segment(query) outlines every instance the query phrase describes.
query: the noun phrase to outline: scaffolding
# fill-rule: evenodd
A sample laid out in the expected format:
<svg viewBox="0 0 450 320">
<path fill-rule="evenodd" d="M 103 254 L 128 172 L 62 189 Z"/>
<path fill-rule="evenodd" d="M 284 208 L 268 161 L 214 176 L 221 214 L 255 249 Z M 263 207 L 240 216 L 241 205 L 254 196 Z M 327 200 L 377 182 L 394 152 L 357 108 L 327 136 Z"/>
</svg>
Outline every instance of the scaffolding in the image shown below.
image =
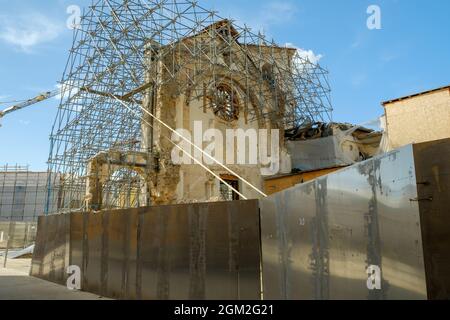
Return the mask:
<svg viewBox="0 0 450 320">
<path fill-rule="evenodd" d="M 6 248 L 9 238 L 9 244 L 10 248 L 17 248 L 26 247 L 34 241 L 36 230 L 37 218 L 44 214 L 46 202 L 47 186 L 49 176 L 47 172 L 31 172 L 28 166 L 10 165 L 6 165 L 0 168 L 0 248 Z M 56 204 L 51 206 L 52 210 L 56 210 Z"/>
<path fill-rule="evenodd" d="M 239 26 L 230 20 L 221 18 L 217 13 L 199 6 L 196 1 L 152 0 L 96 0 L 83 12 L 80 27 L 75 30 L 73 43 L 63 77 L 61 101 L 52 131 L 49 168 L 56 180 L 61 181 L 61 189 L 56 191 L 49 187 L 49 203 L 54 203 L 56 198 L 60 199 L 59 211 L 86 210 L 86 186 L 89 175 L 88 168 L 91 160 L 103 152 L 117 151 L 121 154 L 147 153 L 155 159 L 157 151 L 146 133 L 145 123 L 153 123 L 152 114 L 155 101 L 163 96 L 182 97 L 189 108 L 193 101 L 202 101 L 201 106 L 204 112 L 210 111 L 226 122 L 244 116 L 246 122 L 270 122 L 274 128 L 287 129 L 307 123 L 330 121 L 332 111 L 326 70 L 304 57 L 297 49 L 279 45 L 246 26 Z M 139 195 L 149 189 L 131 171 L 120 170 L 105 183 L 103 199 L 109 199 L 104 208 L 133 207 L 149 202 Z M 239 108 L 233 107 L 236 96 L 242 98 Z M 233 88 L 224 85 L 224 79 L 233 84 Z M 45 211 L 53 212 L 49 205 Z M 129 194 L 122 193 L 125 188 Z"/>
</svg>

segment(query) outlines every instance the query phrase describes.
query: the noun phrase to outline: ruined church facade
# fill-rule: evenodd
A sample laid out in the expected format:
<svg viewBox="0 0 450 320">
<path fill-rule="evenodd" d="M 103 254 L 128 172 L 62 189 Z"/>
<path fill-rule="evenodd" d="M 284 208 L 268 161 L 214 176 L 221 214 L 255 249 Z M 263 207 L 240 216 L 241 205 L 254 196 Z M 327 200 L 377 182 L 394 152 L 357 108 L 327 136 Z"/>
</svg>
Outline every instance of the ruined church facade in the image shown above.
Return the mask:
<svg viewBox="0 0 450 320">
<path fill-rule="evenodd" d="M 105 208 L 105 184 L 113 173 L 124 168 L 136 172 L 137 183 L 135 187 L 134 206 L 171 204 L 193 202 L 237 200 L 241 198 L 230 186 L 249 199 L 261 198 L 261 194 L 254 189 L 263 190 L 264 176 L 269 174 L 290 173 L 291 167 L 284 140 L 286 109 L 290 107 L 289 91 L 293 89 L 276 81 L 286 76 L 280 73 L 290 69 L 296 50 L 274 46 L 240 45 L 239 35 L 230 22 L 225 20 L 214 24 L 194 36 L 185 38 L 174 44 L 163 46 L 150 43 L 145 56 L 148 62 L 148 87 L 142 106 L 142 140 L 140 152 L 124 152 L 112 149 L 98 154 L 89 161 L 86 189 L 86 206 L 94 211 Z M 242 133 L 267 131 L 268 139 L 262 147 L 258 134 L 258 163 L 237 163 L 238 153 L 245 151 L 245 159 L 250 160 L 250 151 L 256 149 L 250 140 L 245 140 L 245 150 L 237 139 L 230 145 L 229 134 L 238 130 Z M 222 159 L 216 159 L 231 170 L 213 162 L 184 140 L 181 135 L 202 150 L 215 141 L 216 145 L 211 155 L 216 156 L 222 154 Z M 273 129 L 277 131 L 278 154 L 272 154 L 271 142 Z M 217 137 L 205 137 L 205 132 L 212 129 L 220 133 L 223 143 L 218 143 Z M 272 163 L 261 163 L 260 148 L 265 148 Z M 213 55 L 201 51 L 208 46 L 216 49 Z M 189 160 L 189 164 L 175 162 L 173 156 Z M 131 203 L 122 203 L 117 206 L 128 207 Z M 172 77 L 175 69 L 177 77 Z"/>
</svg>

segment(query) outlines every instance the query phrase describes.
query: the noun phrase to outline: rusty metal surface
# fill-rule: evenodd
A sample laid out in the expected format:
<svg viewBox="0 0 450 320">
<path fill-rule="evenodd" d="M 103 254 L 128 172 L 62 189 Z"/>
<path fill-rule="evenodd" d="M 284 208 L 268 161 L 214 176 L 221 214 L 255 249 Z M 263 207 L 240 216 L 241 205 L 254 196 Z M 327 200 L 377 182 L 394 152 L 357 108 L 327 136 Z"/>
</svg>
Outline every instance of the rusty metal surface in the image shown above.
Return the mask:
<svg viewBox="0 0 450 320">
<path fill-rule="evenodd" d="M 83 217 L 85 221 L 83 230 L 85 234 L 84 240 L 83 257 L 83 266 L 82 271 L 83 279 L 82 288 L 86 291 L 94 293 L 100 293 L 101 285 L 101 275 L 100 271 L 103 246 L 102 240 L 103 238 L 103 234 L 109 231 L 102 229 L 103 223 L 102 224 L 105 214 L 87 214 Z"/>
<path fill-rule="evenodd" d="M 416 171 L 418 186 L 418 201 L 421 213 L 421 223 L 422 227 L 425 262 L 427 277 L 428 297 L 431 299 L 450 299 L 450 276 L 449 272 L 450 268 L 450 139 L 446 139 L 433 142 L 418 144 L 414 146 L 414 151 L 416 163 Z"/>
<path fill-rule="evenodd" d="M 50 239 L 53 231 L 60 237 L 70 235 L 70 264 L 80 266 L 82 274 L 82 290 L 117 299 L 152 299 L 156 300 L 173 299 L 260 299 L 260 241 L 258 200 L 166 206 L 112 211 L 93 214 L 75 214 L 44 217 L 40 221 L 34 264 L 37 268 L 48 268 L 49 262 L 40 258 L 51 255 L 55 252 L 54 247 L 45 245 Z M 70 221 L 70 229 L 59 229 L 58 222 L 63 220 Z M 48 272 L 42 272 L 39 277 L 49 280 L 53 280 Z"/>
<path fill-rule="evenodd" d="M 84 232 L 83 234 L 84 227 L 83 229 L 84 221 L 84 214 L 80 213 L 73 213 L 69 215 L 70 217 L 70 246 L 69 250 L 70 252 L 69 257 L 70 265 L 75 265 L 81 268 L 84 266 L 83 254 Z M 38 247 L 38 242 L 37 240 L 36 247 Z M 83 273 L 82 275 L 82 281 L 83 279 Z"/>
<path fill-rule="evenodd" d="M 30 273 L 30 275 L 37 277 L 41 277 L 42 275 L 43 262 L 45 253 L 45 243 L 46 241 L 45 236 L 47 233 L 47 220 L 43 218 L 38 218 L 38 223 L 36 237 L 36 244 L 33 253 L 32 263 Z"/>
<path fill-rule="evenodd" d="M 59 215 L 57 216 L 39 217 L 38 228 L 36 239 L 36 244 L 32 262 L 31 275 L 36 277 L 48 279 L 50 281 L 65 285 L 66 277 L 66 269 L 69 264 L 70 228 L 70 217 L 66 215 Z"/>
<path fill-rule="evenodd" d="M 412 145 L 375 159 L 367 161 L 272 196 L 261 201 L 261 217 L 264 295 L 264 299 L 426 299 L 427 295 L 418 203 L 410 200 L 417 197 Z M 381 267 L 381 290 L 368 290 L 366 269 L 370 264 Z"/>
<path fill-rule="evenodd" d="M 138 214 L 137 209 L 126 211 L 107 212 L 103 215 L 104 222 L 108 235 L 105 231 L 105 239 L 107 239 L 107 243 L 103 242 L 104 256 L 102 260 L 104 265 L 102 270 L 99 270 L 103 277 L 105 286 L 103 291 L 110 297 L 118 299 L 136 299 L 136 265 Z"/>
</svg>

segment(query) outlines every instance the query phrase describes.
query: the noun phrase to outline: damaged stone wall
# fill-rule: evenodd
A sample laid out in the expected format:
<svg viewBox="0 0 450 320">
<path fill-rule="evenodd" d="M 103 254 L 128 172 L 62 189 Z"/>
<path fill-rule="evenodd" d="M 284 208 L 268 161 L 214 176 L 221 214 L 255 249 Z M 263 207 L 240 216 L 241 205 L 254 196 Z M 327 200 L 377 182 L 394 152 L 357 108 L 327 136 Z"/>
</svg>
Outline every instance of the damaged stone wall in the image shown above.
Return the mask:
<svg viewBox="0 0 450 320">
<path fill-rule="evenodd" d="M 261 70 L 265 65 L 262 60 L 254 62 L 258 68 L 250 72 L 242 61 L 248 57 L 242 57 L 243 53 L 237 45 L 230 50 L 231 56 L 226 55 L 221 59 L 216 58 L 215 67 L 215 73 L 204 73 L 204 79 L 203 88 L 195 88 L 189 87 L 185 92 L 180 92 L 180 88 L 170 84 L 182 82 L 179 78 L 158 88 L 155 115 L 171 128 L 177 129 L 185 129 L 191 133 L 192 142 L 203 149 L 207 147 L 211 142 L 198 143 L 194 141 L 194 123 L 201 123 L 203 133 L 209 129 L 216 129 L 221 132 L 225 143 L 227 129 L 257 130 L 262 129 L 279 129 L 282 159 L 279 165 L 284 170 L 291 171 L 286 149 L 284 143 L 284 131 L 280 121 L 283 117 L 283 102 L 260 94 L 257 89 L 260 85 Z M 157 204 L 166 204 L 221 200 L 220 195 L 220 181 L 211 174 L 197 164 L 187 165 L 176 165 L 172 163 L 171 155 L 174 145 L 167 139 L 175 136 L 172 132 L 161 124 L 153 122 L 153 130 L 148 129 L 143 122 L 143 131 L 153 135 L 153 139 L 145 139 L 153 142 L 153 154 L 157 154 L 157 169 L 155 173 L 155 181 L 149 182 L 152 190 L 156 194 Z M 218 83 L 223 83 L 236 92 L 239 109 L 239 116 L 234 121 L 226 121 L 217 116 L 211 108 L 211 92 L 215 90 Z M 263 180 L 260 164 L 226 164 L 229 168 L 261 190 L 263 189 Z M 180 78 L 199 67 L 189 62 L 190 54 L 183 55 L 182 45 L 177 50 L 177 61 L 171 62 L 186 66 L 185 72 L 179 72 Z M 273 56 L 273 50 L 279 50 L 280 61 L 273 61 L 274 64 L 282 62 L 284 69 L 290 62 L 291 56 L 282 53 L 287 52 L 285 48 L 268 48 L 267 56 Z M 239 183 L 239 191 L 249 199 L 260 198 L 259 194 L 247 185 Z M 208 164 L 207 167 L 219 176 L 230 174 L 227 170 L 216 164 Z M 205 157 L 201 157 L 193 147 L 183 144 L 185 149 L 199 160 L 209 160 Z M 247 142 L 245 153 L 247 158 L 251 146 Z M 237 141 L 232 148 L 236 158 L 237 152 Z M 254 82 L 254 86 L 242 83 L 243 79 L 247 81 Z M 272 67 L 273 77 L 277 77 L 276 67 Z M 227 150 L 225 146 L 222 150 L 225 161 Z M 264 113 L 271 114 L 271 117 L 265 118 L 260 115 Z M 264 93 L 271 91 L 268 82 Z M 248 78 L 247 72 L 254 74 L 254 78 Z M 196 92 L 203 92 L 203 95 L 194 96 Z M 165 72 L 159 68 L 163 79 Z M 250 119 L 250 113 L 256 118 Z M 249 87 L 254 87 L 255 90 L 249 90 Z M 156 70 L 153 66 L 149 70 Z M 211 37 L 205 37 L 210 41 Z M 167 60 L 166 64 L 172 63 Z M 234 71 L 229 73 L 230 68 Z M 215 41 L 224 41 L 219 39 Z"/>
<path fill-rule="evenodd" d="M 228 146 L 228 130 L 233 130 L 236 137 L 238 128 L 246 137 L 249 130 L 254 131 L 259 141 L 259 129 L 266 129 L 269 134 L 268 141 L 271 145 L 271 129 L 279 130 L 279 155 L 272 155 L 268 144 L 269 157 L 278 156 L 273 160 L 278 162 L 272 166 L 281 169 L 272 174 L 291 173 L 291 163 L 284 139 L 286 115 L 294 99 L 294 89 L 287 79 L 297 49 L 252 45 L 244 49 L 234 37 L 238 37 L 229 21 L 223 21 L 194 36 L 183 39 L 177 43 L 165 46 L 150 42 L 146 56 L 148 73 L 145 77 L 149 83 L 142 105 L 144 109 L 141 125 L 142 139 L 142 157 L 146 159 L 146 168 L 138 170 L 148 187 L 144 192 L 152 205 L 221 200 L 220 187 L 221 182 L 215 176 L 230 175 L 229 171 L 204 156 L 188 143 L 177 144 L 174 138 L 178 138 L 169 127 L 178 131 L 185 130 L 182 135 L 204 151 L 217 137 L 204 137 L 205 130 L 214 129 L 221 133 L 223 141 L 214 147 L 213 156 L 223 155 L 218 161 L 227 165 L 236 175 L 233 179 L 241 177 L 257 188 L 263 191 L 263 171 L 268 165 L 261 165 L 259 153 L 260 143 L 246 141 L 245 150 L 238 147 L 239 141 L 234 137 L 234 146 Z M 90 164 L 90 176 L 107 176 L 103 181 L 88 181 L 87 197 L 95 211 L 101 207 L 91 203 L 101 203 L 102 187 L 110 174 L 121 167 L 131 167 L 118 161 L 112 169 L 106 168 L 107 160 L 98 167 L 93 159 Z M 220 88 L 230 89 L 235 114 L 230 118 L 218 111 Z M 173 162 L 172 152 L 177 149 L 174 143 L 186 150 L 191 164 L 178 164 Z M 219 52 L 210 57 L 206 54 L 193 57 L 191 50 L 199 45 L 216 48 Z M 239 181 L 238 191 L 250 199 L 261 197 L 254 189 Z M 246 164 L 237 161 L 237 152 L 245 152 Z M 249 161 L 250 151 L 256 151 L 258 158 L 257 163 Z M 190 158 L 193 157 L 207 166 L 208 171 Z M 193 128 L 200 124 L 203 129 L 198 132 Z M 231 153 L 235 156 L 230 162 L 226 155 Z M 127 159 L 126 152 L 119 157 Z M 227 107 L 227 101 L 222 107 Z"/>
</svg>

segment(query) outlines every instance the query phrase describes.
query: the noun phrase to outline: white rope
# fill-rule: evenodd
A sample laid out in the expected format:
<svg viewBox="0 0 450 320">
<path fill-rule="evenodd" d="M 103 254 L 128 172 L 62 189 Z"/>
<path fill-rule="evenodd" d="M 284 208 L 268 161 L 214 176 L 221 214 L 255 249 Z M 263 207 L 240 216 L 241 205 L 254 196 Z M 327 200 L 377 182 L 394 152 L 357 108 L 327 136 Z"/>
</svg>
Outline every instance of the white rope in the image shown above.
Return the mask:
<svg viewBox="0 0 450 320">
<path fill-rule="evenodd" d="M 177 135 L 192 146 L 197 150 L 224 169 L 239 179 L 257 192 L 264 197 L 267 197 L 267 195 L 241 176 L 220 162 L 210 155 L 206 153 L 203 149 L 194 144 L 165 123 L 161 120 L 156 117 L 151 113 L 140 105 L 137 106 L 142 110 L 169 130 Z M 128 109 L 135 113 L 129 106 L 112 94 L 109 95 L 112 97 Z M 114 50 L 121 56 L 121 51 L 117 49 L 110 37 L 107 38 L 111 43 Z M 212 174 L 212 171 L 202 164 L 196 159 L 192 158 L 195 162 L 199 164 L 205 169 Z M 170 139 L 168 140 L 176 146 L 179 146 Z M 143 59 L 140 56 L 141 63 L 144 63 Z M 146 122 L 143 118 L 139 116 L 140 119 Z M 99 51 L 101 56 L 104 57 L 100 50 Z M 105 30 L 102 24 L 101 26 L 103 30 Z M 218 178 L 223 182 L 223 179 Z M 93 39 L 92 35 L 89 36 Z M 192 156 L 189 154 L 190 158 Z"/>
<path fill-rule="evenodd" d="M 163 136 L 167 139 L 176 147 L 204 169 L 214 176 L 216 178 L 227 186 L 244 200 L 248 200 L 248 198 L 246 197 L 232 186 L 229 184 L 218 175 L 208 168 L 202 163 L 194 157 L 188 152 L 175 143 L 169 138 L 165 136 Z M 154 127 L 138 114 L 128 106 L 115 96 L 111 94 L 111 96 L 125 106 L 125 107 L 136 115 L 143 121 L 153 129 L 154 129 Z"/>
<path fill-rule="evenodd" d="M 155 116 L 143 107 L 139 105 L 139 108 L 172 132 L 174 133 L 192 146 L 197 150 L 224 169 L 241 180 L 264 197 L 267 197 L 267 195 L 235 172 L 207 153 L 201 148 L 196 145 L 172 128 L 164 122 Z M 126 107 L 131 110 L 126 104 L 126 103 L 116 97 L 117 96 L 112 95 L 117 101 Z"/>
</svg>

